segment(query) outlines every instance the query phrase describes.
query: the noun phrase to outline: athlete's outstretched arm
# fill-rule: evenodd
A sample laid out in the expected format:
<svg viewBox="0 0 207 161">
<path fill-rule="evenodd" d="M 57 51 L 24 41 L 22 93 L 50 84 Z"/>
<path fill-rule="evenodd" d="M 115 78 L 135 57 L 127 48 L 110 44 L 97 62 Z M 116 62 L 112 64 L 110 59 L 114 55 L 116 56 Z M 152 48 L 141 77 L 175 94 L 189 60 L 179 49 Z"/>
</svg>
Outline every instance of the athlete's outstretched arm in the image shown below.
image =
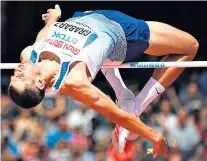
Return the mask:
<svg viewBox="0 0 207 161">
<path fill-rule="evenodd" d="M 87 71 L 87 67 L 85 63 L 83 62 L 77 62 L 70 68 L 72 68 L 65 80 L 60 91 L 60 93 L 68 95 L 74 99 L 79 101 L 87 105 L 99 113 L 105 116 L 112 121 L 144 138 L 149 140 L 154 143 L 154 147 L 153 152 L 156 156 L 159 155 L 163 152 L 167 153 L 167 145 L 164 138 L 157 132 L 151 128 L 145 125 L 139 120 L 134 116 L 118 108 L 111 99 L 102 92 L 99 89 L 92 85 L 88 78 Z"/>
<path fill-rule="evenodd" d="M 45 23 L 45 25 L 43 29 L 41 30 L 40 31 L 37 36 L 36 39 L 36 41 L 38 41 L 42 39 L 47 36 L 48 32 L 49 29 L 52 24 L 60 19 L 61 15 L 61 10 L 59 6 L 60 5 L 55 5 L 55 8 L 53 9 L 49 9 L 46 11 L 48 12 L 42 15 L 42 19 Z"/>
<path fill-rule="evenodd" d="M 57 21 L 58 21 L 61 16 L 61 10 L 59 6 L 60 5 L 55 5 L 55 9 L 49 9 L 48 8 L 47 13 L 46 13 L 42 15 L 42 19 L 45 23 L 45 25 L 39 32 L 36 37 L 36 39 L 34 43 L 35 44 L 26 47 L 21 53 L 20 60 L 20 62 L 29 61 L 30 59 L 30 55 L 33 48 L 33 45 L 34 45 L 40 41 L 38 40 L 40 40 L 46 37 L 48 33 L 48 31 L 51 25 L 52 24 Z"/>
</svg>

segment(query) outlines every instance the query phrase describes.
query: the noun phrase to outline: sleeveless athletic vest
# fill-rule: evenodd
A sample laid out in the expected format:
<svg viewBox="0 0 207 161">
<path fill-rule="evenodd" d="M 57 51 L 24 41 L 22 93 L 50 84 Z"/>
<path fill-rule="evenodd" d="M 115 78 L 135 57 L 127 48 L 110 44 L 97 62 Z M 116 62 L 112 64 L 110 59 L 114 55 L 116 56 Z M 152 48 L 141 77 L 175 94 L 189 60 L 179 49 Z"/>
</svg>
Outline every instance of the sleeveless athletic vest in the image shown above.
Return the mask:
<svg viewBox="0 0 207 161">
<path fill-rule="evenodd" d="M 80 53 L 80 51 L 92 42 L 97 38 L 97 34 L 88 26 L 82 23 L 76 22 L 71 22 L 67 21 L 69 22 L 57 22 L 52 25 L 49 30 L 47 38 L 44 39 L 39 42 L 34 48 L 31 53 L 30 59 L 33 63 L 37 63 L 39 61 L 39 57 L 41 53 L 45 51 L 49 51 L 53 53 L 60 58 L 60 69 L 59 74 L 55 82 L 50 90 L 51 92 L 55 92 L 59 90 L 61 86 L 63 81 L 67 74 L 69 70 L 69 67 L 74 56 Z"/>
<path fill-rule="evenodd" d="M 104 33 L 108 35 L 113 42 L 113 46 L 111 45 L 108 51 L 103 52 L 107 54 L 107 59 L 114 62 L 119 62 L 117 63 L 123 62 L 126 56 L 126 41 L 124 33 L 120 25 L 113 21 L 111 21 L 102 15 L 100 14 L 91 14 L 86 16 L 71 18 L 63 22 L 57 22 L 52 25 L 49 30 L 48 35 L 45 39 L 42 40 L 35 46 L 33 51 L 32 51 L 30 60 L 34 63 L 36 63 L 39 61 L 39 57 L 42 52 L 47 51 L 51 52 L 58 56 L 60 60 L 60 69 L 58 77 L 52 87 L 50 91 L 58 91 L 60 88 L 64 79 L 68 73 L 70 64 L 78 57 L 81 57 L 81 54 L 87 54 L 81 51 L 100 37 L 98 36 Z M 90 55 L 88 59 L 92 59 L 93 55 Z"/>
</svg>

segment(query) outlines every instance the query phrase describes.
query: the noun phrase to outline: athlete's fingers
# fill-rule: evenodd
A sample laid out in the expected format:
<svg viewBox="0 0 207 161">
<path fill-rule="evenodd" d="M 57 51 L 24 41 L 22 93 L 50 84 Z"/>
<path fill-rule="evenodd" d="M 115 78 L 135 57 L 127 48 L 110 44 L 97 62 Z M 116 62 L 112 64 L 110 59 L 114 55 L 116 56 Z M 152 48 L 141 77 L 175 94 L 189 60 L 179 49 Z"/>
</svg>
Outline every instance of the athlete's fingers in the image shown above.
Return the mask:
<svg viewBox="0 0 207 161">
<path fill-rule="evenodd" d="M 59 9 L 60 11 L 60 7 L 57 3 L 55 6 L 55 9 Z"/>
<path fill-rule="evenodd" d="M 49 12 L 52 10 L 52 9 L 51 8 L 46 11 Z"/>
<path fill-rule="evenodd" d="M 43 17 L 42 15 L 42 19 L 45 23 L 46 25 L 48 20 L 48 15 L 44 15 Z"/>
<path fill-rule="evenodd" d="M 42 17 L 42 20 L 46 20 L 48 18 L 46 17 Z"/>
<path fill-rule="evenodd" d="M 44 18 L 41 19 L 46 22 L 48 19 L 48 17 Z"/>
<path fill-rule="evenodd" d="M 154 159 L 157 159 L 158 155 L 159 157 L 158 153 L 155 153 L 154 155 Z"/>
<path fill-rule="evenodd" d="M 46 21 L 44 20 L 48 19 L 48 15 L 46 14 L 45 14 L 43 15 L 42 16 L 42 20 Z"/>
<path fill-rule="evenodd" d="M 154 154 L 154 159 L 157 159 L 161 153 L 161 151 L 158 152 Z"/>
<path fill-rule="evenodd" d="M 48 21 L 48 20 L 49 19 L 45 19 L 44 21 L 46 25 Z"/>
<path fill-rule="evenodd" d="M 42 18 L 42 19 L 45 23 L 46 24 L 48 20 L 48 16 L 47 18 Z"/>
<path fill-rule="evenodd" d="M 155 159 L 157 159 L 158 156 L 159 158 L 159 156 L 164 150 L 165 146 L 165 142 L 163 140 L 159 148 L 159 151 L 155 153 L 154 158 Z M 163 149 L 163 147 L 164 147 L 164 148 Z"/>
<path fill-rule="evenodd" d="M 147 149 L 147 155 L 152 154 L 153 156 L 154 152 L 153 149 Z"/>
<path fill-rule="evenodd" d="M 48 16 L 47 12 L 46 14 L 42 14 L 42 16 L 43 18 L 48 17 Z"/>
<path fill-rule="evenodd" d="M 155 152 L 154 155 L 154 159 L 158 159 L 157 158 L 160 154 L 161 153 L 161 149 L 158 150 L 160 151 Z"/>
</svg>

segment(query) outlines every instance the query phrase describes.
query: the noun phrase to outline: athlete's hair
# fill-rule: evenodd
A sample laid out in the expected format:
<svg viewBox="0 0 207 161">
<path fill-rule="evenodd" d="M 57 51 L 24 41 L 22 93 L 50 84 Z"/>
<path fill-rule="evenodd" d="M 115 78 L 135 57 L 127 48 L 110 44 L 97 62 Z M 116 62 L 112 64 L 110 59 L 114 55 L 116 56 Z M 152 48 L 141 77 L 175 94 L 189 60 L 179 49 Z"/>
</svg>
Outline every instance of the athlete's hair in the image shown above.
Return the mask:
<svg viewBox="0 0 207 161">
<path fill-rule="evenodd" d="M 45 89 L 41 90 L 37 88 L 34 82 L 31 84 L 26 84 L 23 91 L 18 90 L 14 85 L 10 84 L 9 88 L 8 89 L 9 94 L 11 98 L 16 104 L 22 108 L 29 109 L 38 105 L 43 99 L 45 95 Z"/>
</svg>

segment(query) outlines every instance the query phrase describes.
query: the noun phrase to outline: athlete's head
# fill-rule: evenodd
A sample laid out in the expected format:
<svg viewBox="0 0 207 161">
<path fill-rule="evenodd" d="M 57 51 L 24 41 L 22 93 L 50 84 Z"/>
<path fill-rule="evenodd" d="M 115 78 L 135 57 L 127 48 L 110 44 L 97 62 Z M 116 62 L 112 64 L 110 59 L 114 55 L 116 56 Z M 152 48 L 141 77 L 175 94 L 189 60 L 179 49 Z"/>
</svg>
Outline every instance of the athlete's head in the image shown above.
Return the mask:
<svg viewBox="0 0 207 161">
<path fill-rule="evenodd" d="M 44 80 L 41 80 L 40 69 L 37 68 L 36 65 L 30 62 L 24 62 L 26 63 L 22 63 L 15 69 L 14 74 L 11 78 L 10 83 L 8 90 L 10 96 L 13 101 L 19 106 L 23 108 L 31 108 L 36 106 L 43 100 L 45 93 L 46 84 Z"/>
</svg>

